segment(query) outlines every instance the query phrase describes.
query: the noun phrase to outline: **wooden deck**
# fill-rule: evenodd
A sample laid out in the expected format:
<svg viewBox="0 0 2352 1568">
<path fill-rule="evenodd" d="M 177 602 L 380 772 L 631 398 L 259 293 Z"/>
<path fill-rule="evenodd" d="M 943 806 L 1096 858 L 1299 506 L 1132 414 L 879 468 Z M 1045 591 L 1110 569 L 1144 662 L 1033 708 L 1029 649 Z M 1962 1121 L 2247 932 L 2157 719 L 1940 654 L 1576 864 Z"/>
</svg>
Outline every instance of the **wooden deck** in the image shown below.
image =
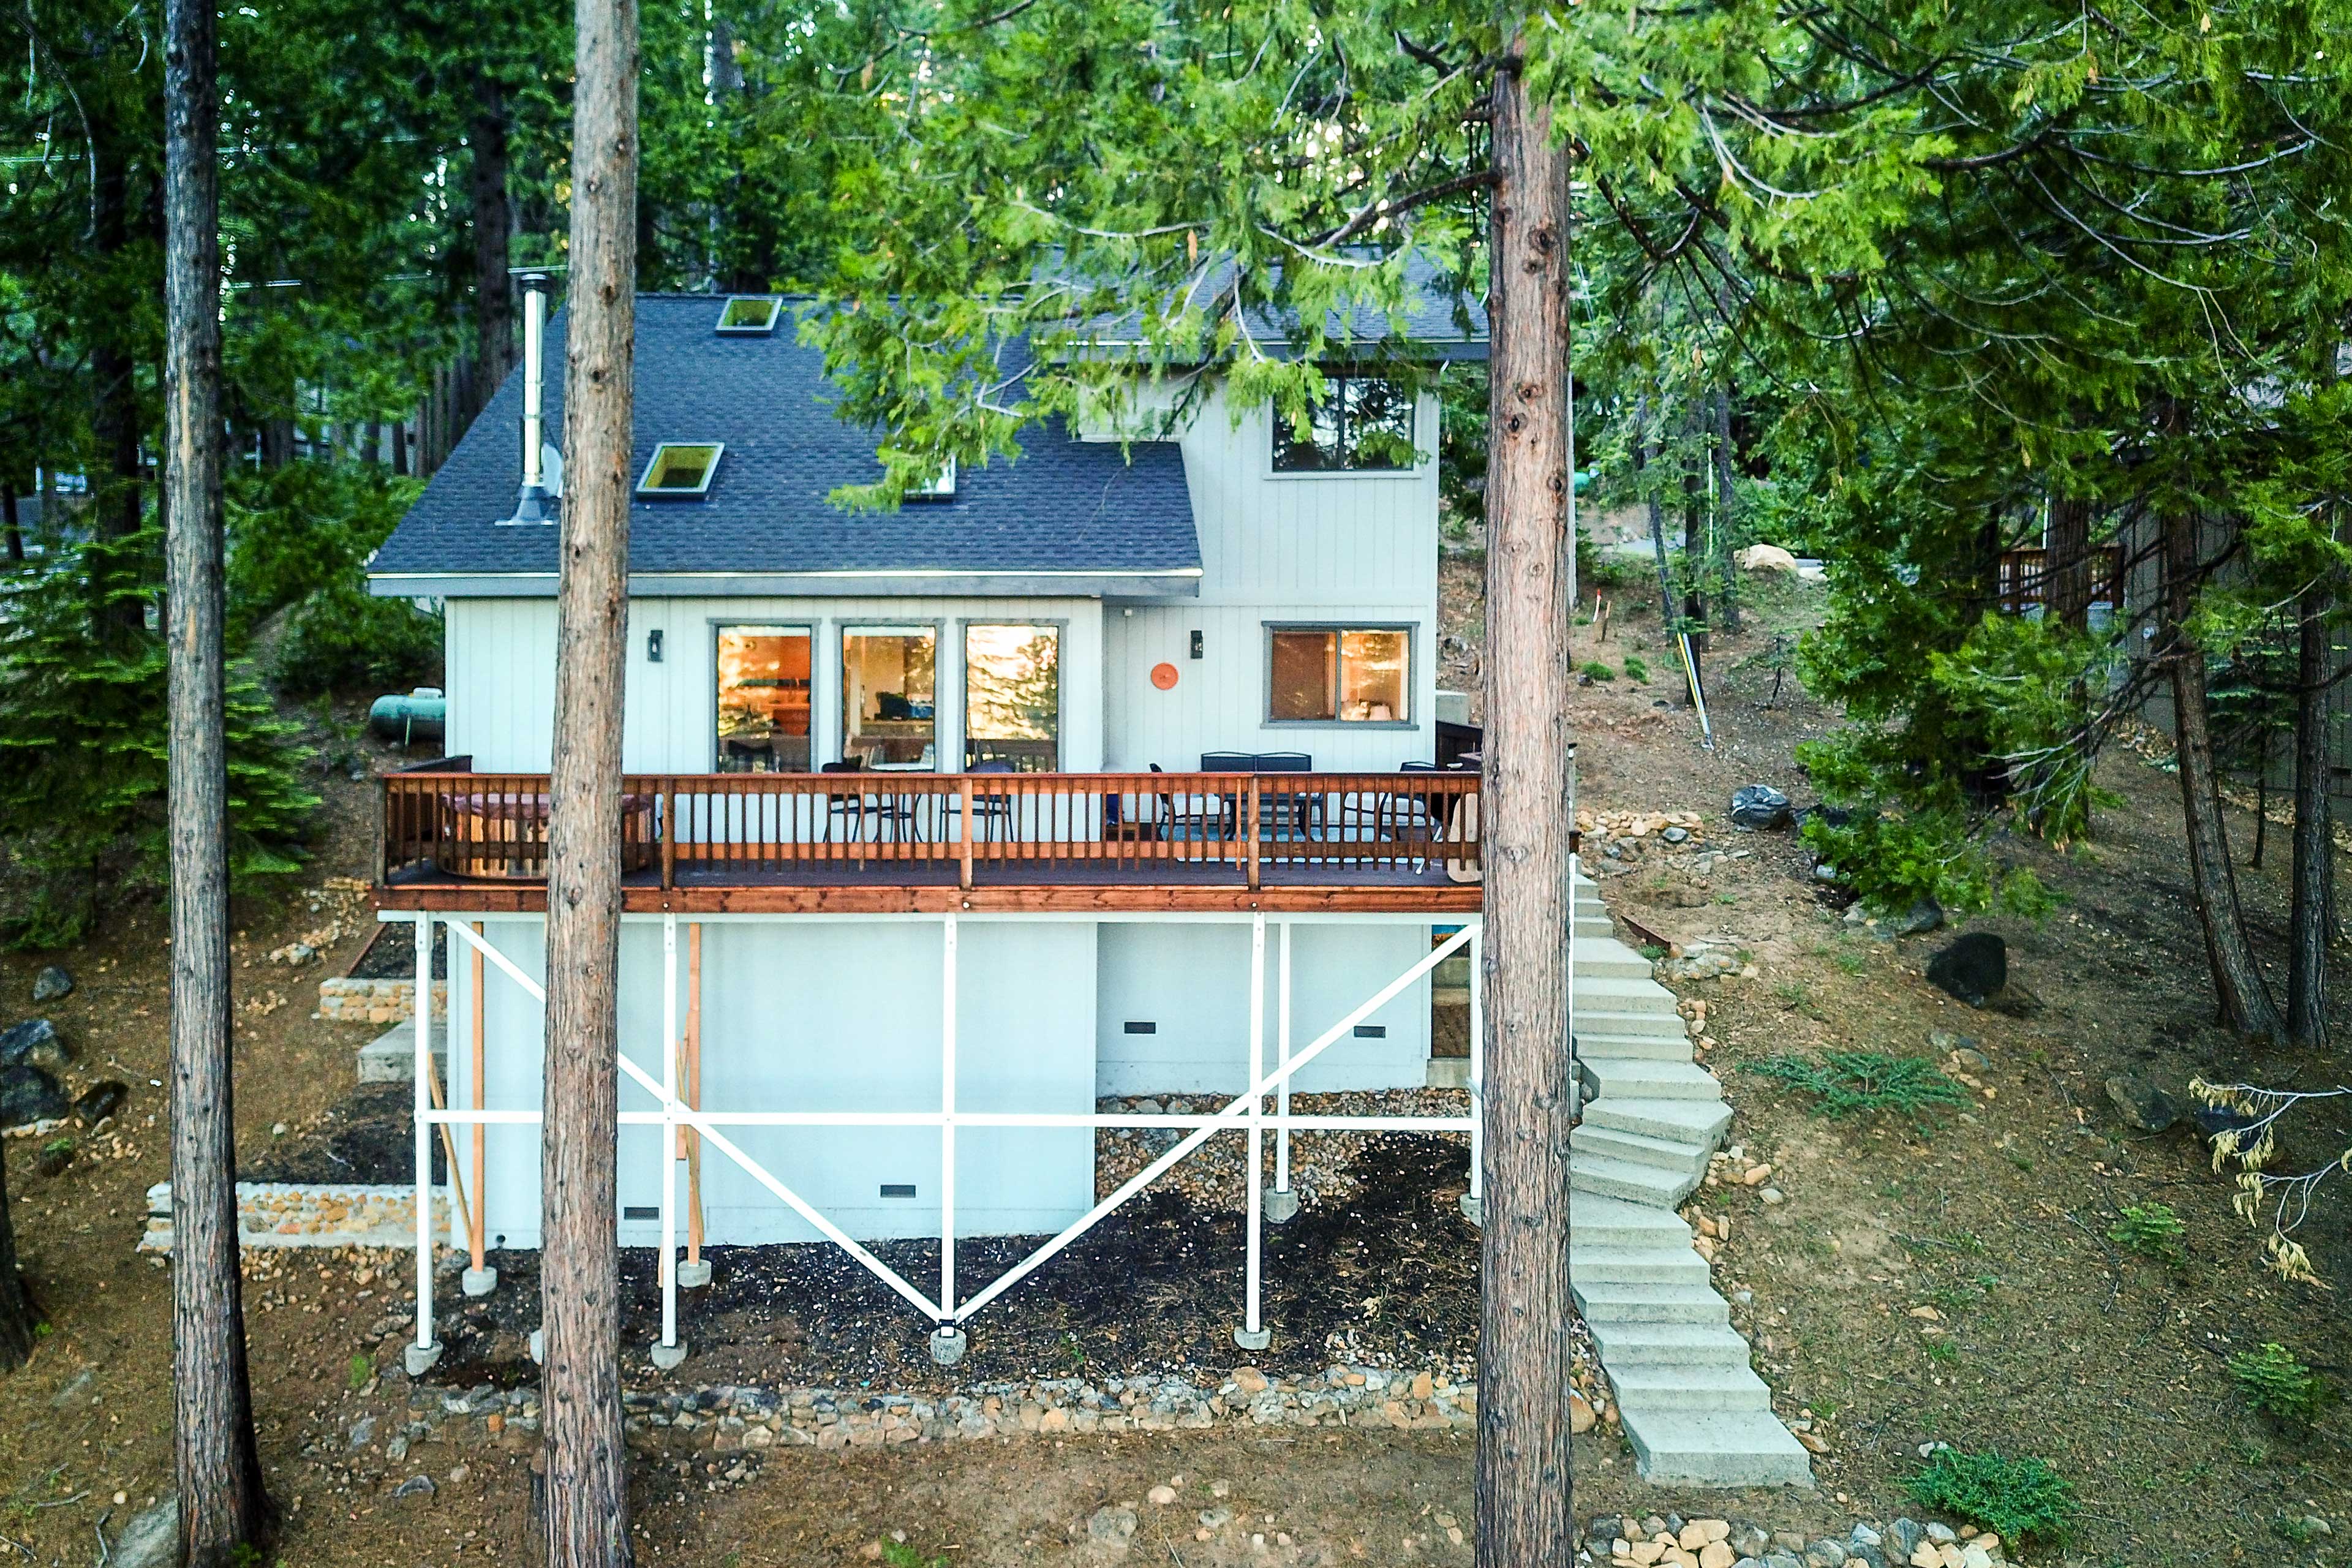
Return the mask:
<svg viewBox="0 0 2352 1568">
<path fill-rule="evenodd" d="M 1375 774 L 906 774 L 902 773 L 633 775 L 621 781 L 625 909 L 632 911 L 691 913 L 1074 912 L 1267 910 L 1467 913 L 1480 909 L 1475 773 L 1415 772 Z M 376 902 L 381 909 L 538 912 L 545 909 L 546 776 L 448 771 L 387 775 Z"/>
</svg>

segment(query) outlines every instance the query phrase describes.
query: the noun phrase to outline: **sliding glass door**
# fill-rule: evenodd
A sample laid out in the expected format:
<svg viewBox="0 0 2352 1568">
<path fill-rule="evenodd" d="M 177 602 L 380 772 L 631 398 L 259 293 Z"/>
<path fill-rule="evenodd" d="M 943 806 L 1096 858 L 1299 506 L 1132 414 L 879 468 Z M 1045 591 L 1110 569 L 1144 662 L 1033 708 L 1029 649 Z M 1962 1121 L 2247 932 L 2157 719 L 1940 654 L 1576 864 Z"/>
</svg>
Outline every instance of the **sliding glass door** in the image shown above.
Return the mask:
<svg viewBox="0 0 2352 1568">
<path fill-rule="evenodd" d="M 844 628 L 842 636 L 843 760 L 872 768 L 929 770 L 937 768 L 936 674 L 938 632 L 932 626 L 862 626 Z"/>
</svg>

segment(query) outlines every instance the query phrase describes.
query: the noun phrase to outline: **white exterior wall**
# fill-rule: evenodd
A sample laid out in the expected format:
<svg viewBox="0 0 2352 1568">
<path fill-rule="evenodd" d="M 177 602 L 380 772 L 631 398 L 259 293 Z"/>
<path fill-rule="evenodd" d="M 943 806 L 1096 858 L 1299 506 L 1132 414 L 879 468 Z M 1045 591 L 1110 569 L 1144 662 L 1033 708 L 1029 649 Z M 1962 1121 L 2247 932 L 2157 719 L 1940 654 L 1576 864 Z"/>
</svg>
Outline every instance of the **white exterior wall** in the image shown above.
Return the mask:
<svg viewBox="0 0 2352 1568">
<path fill-rule="evenodd" d="M 1112 769 L 1193 769 L 1203 751 L 1305 751 L 1320 769 L 1393 769 L 1403 761 L 1433 757 L 1436 655 L 1438 475 L 1436 397 L 1422 397 L 1415 435 L 1424 460 L 1410 472 L 1278 474 L 1272 468 L 1272 410 L 1257 407 L 1238 420 L 1220 391 L 1210 394 L 1181 441 L 1204 571 L 1199 598 L 1118 602 L 1105 607 L 1104 761 Z M 1270 723 L 1267 720 L 1266 626 L 1270 624 L 1412 626 L 1412 717 L 1402 725 Z M 1176 667 L 1179 683 L 1165 693 L 1151 686 L 1150 670 L 1162 661 Z M 1190 637 L 1196 628 L 1203 635 L 1203 658 L 1190 658 Z"/>
<path fill-rule="evenodd" d="M 735 920 L 703 921 L 702 1104 L 711 1110 L 934 1110 L 940 1105 L 941 926 L 938 921 Z M 1095 928 L 1085 923 L 960 922 L 958 1106 L 968 1111 L 1091 1112 L 1095 1097 Z M 727 1136 L 831 1220 L 859 1239 L 937 1236 L 940 1219 L 940 1135 L 932 1128 L 734 1128 Z M 958 1234 L 1051 1234 L 1093 1204 L 1093 1135 L 1082 1131 L 958 1129 Z M 499 1110 L 538 1108 L 544 1012 L 509 978 L 486 963 L 486 1105 Z M 707 1235 L 715 1245 L 816 1241 L 819 1235 L 727 1156 L 706 1145 L 702 1162 Z M 539 1130 L 528 1126 L 488 1129 L 486 1228 L 492 1247 L 536 1247 L 541 1216 Z M 650 1076 L 661 1077 L 662 922 L 632 919 L 624 923 L 620 1005 L 623 1051 Z M 621 1242 L 629 1247 L 658 1244 L 658 1220 L 625 1215 L 660 1204 L 659 1129 L 625 1126 L 620 1134 Z M 472 995 L 461 943 L 450 994 L 451 1092 L 469 1106 Z M 544 975 L 543 928 L 538 917 L 486 917 L 486 936 L 535 980 Z M 684 1024 L 688 922 L 678 922 L 680 1029 Z M 655 1099 L 624 1078 L 623 1110 L 656 1110 Z M 883 1184 L 913 1184 L 914 1198 L 882 1198 Z M 679 1166 L 680 1239 L 684 1237 L 685 1166 Z"/>
<path fill-rule="evenodd" d="M 813 630 L 812 755 L 820 762 L 841 756 L 841 633 L 860 625 L 935 625 L 940 631 L 938 755 L 951 760 L 962 756 L 962 628 L 967 623 L 1051 623 L 1062 626 L 1062 752 L 1066 771 L 1091 771 L 1102 767 L 1101 603 L 1086 598 L 730 598 L 698 597 L 633 598 L 628 636 L 624 767 L 633 773 L 709 773 L 716 766 L 716 643 L 718 627 L 731 625 L 807 626 Z M 555 664 L 555 601 L 551 598 L 457 598 L 445 603 L 448 752 L 471 755 L 478 771 L 545 772 L 550 765 Z M 649 633 L 662 632 L 662 661 L 648 659 Z"/>
</svg>

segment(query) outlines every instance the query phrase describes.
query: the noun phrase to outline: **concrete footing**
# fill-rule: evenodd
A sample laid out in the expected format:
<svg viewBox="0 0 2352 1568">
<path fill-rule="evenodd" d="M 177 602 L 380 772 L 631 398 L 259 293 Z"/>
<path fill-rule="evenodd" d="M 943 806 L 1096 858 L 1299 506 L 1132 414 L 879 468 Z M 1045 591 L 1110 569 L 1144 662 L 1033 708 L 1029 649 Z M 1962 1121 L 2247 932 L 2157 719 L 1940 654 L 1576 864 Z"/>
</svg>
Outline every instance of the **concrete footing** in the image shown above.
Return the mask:
<svg viewBox="0 0 2352 1568">
<path fill-rule="evenodd" d="M 439 1342 L 425 1345 L 409 1343 L 404 1351 L 404 1363 L 408 1375 L 413 1378 L 421 1378 L 436 1365 L 443 1354 L 443 1347 Z"/>
<path fill-rule="evenodd" d="M 1475 1226 L 1483 1226 L 1483 1199 L 1465 1194 L 1459 1201 L 1459 1207 L 1465 1218 Z"/>
<path fill-rule="evenodd" d="M 650 1347 L 650 1358 L 656 1368 L 664 1371 L 674 1370 L 687 1359 L 689 1348 L 683 1340 L 674 1343 L 665 1344 L 657 1342 Z"/>
<path fill-rule="evenodd" d="M 963 1359 L 968 1348 L 967 1334 L 958 1327 L 948 1325 L 938 1329 L 929 1338 L 929 1355 L 936 1364 L 944 1367 L 955 1366 Z"/>
<path fill-rule="evenodd" d="M 1271 1330 L 1263 1328 L 1254 1331 L 1238 1326 L 1233 1332 L 1234 1342 L 1239 1348 L 1249 1351 L 1263 1351 L 1269 1347 L 1271 1341 Z"/>
<path fill-rule="evenodd" d="M 529 1353 L 534 1363 L 544 1364 L 544 1329 L 533 1329 L 529 1337 L 528 1343 Z"/>
<path fill-rule="evenodd" d="M 709 1260 L 681 1261 L 677 1268 L 677 1286 L 685 1290 L 701 1289 L 709 1285 L 712 1278 L 712 1266 Z"/>
<path fill-rule="evenodd" d="M 1268 1224 L 1284 1225 L 1297 1215 L 1300 1205 L 1298 1196 L 1294 1189 L 1270 1189 L 1265 1195 L 1263 1202 L 1264 1217 Z"/>
<path fill-rule="evenodd" d="M 461 1289 L 464 1295 L 469 1298 L 480 1298 L 488 1296 L 496 1289 L 499 1277 L 497 1268 L 486 1267 L 480 1269 L 466 1268 L 461 1277 Z"/>
</svg>

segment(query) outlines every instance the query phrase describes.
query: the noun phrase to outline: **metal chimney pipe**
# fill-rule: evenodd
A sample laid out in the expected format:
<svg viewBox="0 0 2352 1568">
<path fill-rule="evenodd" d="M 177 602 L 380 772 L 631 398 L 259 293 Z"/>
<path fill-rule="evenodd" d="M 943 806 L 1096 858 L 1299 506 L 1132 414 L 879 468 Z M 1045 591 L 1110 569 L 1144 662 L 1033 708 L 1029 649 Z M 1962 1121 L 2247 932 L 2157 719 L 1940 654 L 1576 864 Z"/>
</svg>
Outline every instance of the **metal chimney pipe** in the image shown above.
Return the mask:
<svg viewBox="0 0 2352 1568">
<path fill-rule="evenodd" d="M 549 273 L 542 271 L 525 271 L 517 278 L 523 290 L 524 316 L 523 347 L 524 404 L 520 424 L 521 478 L 516 511 L 506 522 L 542 524 L 552 521 L 555 500 L 546 485 L 544 468 L 544 383 L 543 345 Z"/>
</svg>

